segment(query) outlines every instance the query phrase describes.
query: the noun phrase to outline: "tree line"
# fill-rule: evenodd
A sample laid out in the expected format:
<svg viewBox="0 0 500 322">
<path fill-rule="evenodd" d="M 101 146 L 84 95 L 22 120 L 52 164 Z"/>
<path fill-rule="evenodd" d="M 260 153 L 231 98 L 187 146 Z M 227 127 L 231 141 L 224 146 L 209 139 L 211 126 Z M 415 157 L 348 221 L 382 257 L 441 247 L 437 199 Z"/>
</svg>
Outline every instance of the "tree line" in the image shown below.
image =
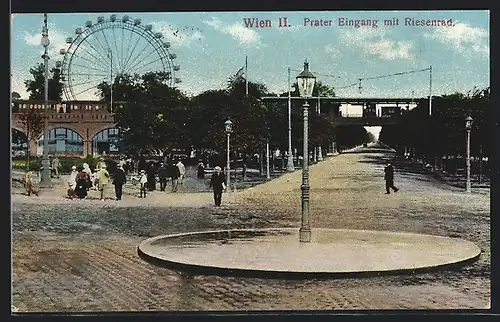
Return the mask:
<svg viewBox="0 0 500 322">
<path fill-rule="evenodd" d="M 391 126 L 384 126 L 381 131 L 379 140 L 395 148 L 400 155 L 406 153 L 435 167 L 444 168 L 451 172 L 456 172 L 459 167 L 465 166 L 466 144 L 466 135 L 465 120 L 467 116 L 471 116 L 473 120 L 471 131 L 470 152 L 473 160 L 477 159 L 490 158 L 492 151 L 492 114 L 490 102 L 490 88 L 481 89 L 475 88 L 466 94 L 458 93 L 433 97 L 432 102 L 432 112 L 429 116 L 429 99 L 423 99 L 418 102 L 417 107 L 409 111 L 404 111 L 399 124 Z"/>
<path fill-rule="evenodd" d="M 113 100 L 127 102 L 122 108 L 115 110 L 115 119 L 120 137 L 120 149 L 126 153 L 134 155 L 152 150 L 161 150 L 168 155 L 179 149 L 188 151 L 194 149 L 202 155 L 218 154 L 222 156 L 225 152 L 226 140 L 224 122 L 229 118 L 233 123 L 233 131 L 231 135 L 231 147 L 235 157 L 240 156 L 244 158 L 263 151 L 267 142 L 272 149 L 288 150 L 288 107 L 287 100 L 273 101 L 263 100 L 263 96 L 280 96 L 269 91 L 263 84 L 248 81 L 248 96 L 243 78 L 229 77 L 226 88 L 215 90 L 208 90 L 191 97 L 177 89 L 167 85 L 169 74 L 161 72 L 151 72 L 141 75 L 122 75 L 115 77 L 113 85 Z M 317 101 L 310 100 L 309 143 L 311 147 L 322 146 L 326 148 L 335 140 L 337 145 L 347 147 L 354 146 L 373 139 L 362 126 L 351 125 L 334 127 L 329 114 L 335 107 L 331 103 L 321 102 L 321 113 L 317 113 Z M 303 135 L 302 100 L 292 100 L 292 145 L 301 156 Z M 43 63 L 36 67 L 29 70 L 33 78 L 25 81 L 26 88 L 30 95 L 29 99 L 44 99 L 44 86 Z M 62 84 L 59 71 L 53 68 L 49 81 L 49 99 L 61 100 L 62 95 Z M 104 102 L 110 102 L 110 82 L 102 82 L 97 86 L 95 94 Z M 334 89 L 318 81 L 312 96 L 335 96 Z M 295 82 L 291 95 L 295 97 L 300 96 Z"/>
</svg>

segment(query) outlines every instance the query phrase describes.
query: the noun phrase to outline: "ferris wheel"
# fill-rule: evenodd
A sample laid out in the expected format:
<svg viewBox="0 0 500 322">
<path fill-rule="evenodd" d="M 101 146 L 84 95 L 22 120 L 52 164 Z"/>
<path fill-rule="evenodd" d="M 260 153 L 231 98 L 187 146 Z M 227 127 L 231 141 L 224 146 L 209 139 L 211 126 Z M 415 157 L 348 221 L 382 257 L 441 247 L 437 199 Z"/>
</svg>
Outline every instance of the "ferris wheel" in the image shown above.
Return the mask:
<svg viewBox="0 0 500 322">
<path fill-rule="evenodd" d="M 61 69 L 62 81 L 64 85 L 63 90 L 66 100 L 73 101 L 95 99 L 97 95 L 97 86 L 103 82 L 112 83 L 120 76 L 137 74 L 142 75 L 149 72 L 163 72 L 166 76 L 167 84 L 173 87 L 182 81 L 174 75 L 180 69 L 179 65 L 173 65 L 177 55 L 169 51 L 171 46 L 170 42 L 164 41 L 162 33 L 153 31 L 152 25 L 143 25 L 141 19 L 133 19 L 126 15 L 120 18 L 113 14 L 108 18 L 101 16 L 97 17 L 97 22 L 87 21 L 84 28 L 76 28 L 74 37 L 66 38 L 67 47 L 60 50 L 63 60 L 56 62 L 56 66 Z"/>
</svg>

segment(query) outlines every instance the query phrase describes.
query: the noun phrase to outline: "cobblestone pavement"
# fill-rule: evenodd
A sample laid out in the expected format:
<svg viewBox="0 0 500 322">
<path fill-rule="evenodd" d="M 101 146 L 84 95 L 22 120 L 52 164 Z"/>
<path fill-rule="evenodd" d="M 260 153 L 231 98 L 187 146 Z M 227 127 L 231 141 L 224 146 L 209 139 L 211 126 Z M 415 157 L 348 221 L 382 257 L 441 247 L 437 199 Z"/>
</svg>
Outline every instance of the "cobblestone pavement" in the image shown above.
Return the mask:
<svg viewBox="0 0 500 322">
<path fill-rule="evenodd" d="M 387 153 L 349 153 L 327 159 L 310 167 L 311 183 L 311 218 L 313 227 L 368 229 L 423 233 L 461 238 L 477 243 L 484 251 L 477 262 L 459 269 L 423 274 L 373 278 L 299 281 L 208 276 L 186 276 L 174 271 L 153 266 L 138 258 L 136 249 L 139 242 L 147 237 L 169 233 L 225 228 L 294 227 L 300 226 L 300 170 L 255 187 L 223 196 L 223 207 L 213 209 L 211 193 L 152 193 L 148 199 L 140 199 L 127 194 L 122 201 L 66 200 L 62 198 L 64 187 L 37 197 L 27 197 L 13 191 L 13 305 L 21 311 L 132 311 L 155 310 L 267 310 L 300 309 L 440 309 L 490 308 L 490 228 L 489 191 L 473 191 L 472 195 L 442 184 L 428 176 L 407 168 L 400 173 L 396 164 L 395 180 L 400 192 L 384 195 L 383 160 Z"/>
</svg>

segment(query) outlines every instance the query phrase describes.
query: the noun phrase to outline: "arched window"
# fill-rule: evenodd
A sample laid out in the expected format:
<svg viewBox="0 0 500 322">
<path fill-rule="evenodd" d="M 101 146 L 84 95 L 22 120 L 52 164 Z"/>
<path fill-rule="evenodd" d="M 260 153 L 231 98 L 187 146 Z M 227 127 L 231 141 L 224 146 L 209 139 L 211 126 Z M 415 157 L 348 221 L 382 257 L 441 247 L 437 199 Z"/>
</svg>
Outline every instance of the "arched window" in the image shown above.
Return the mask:
<svg viewBox="0 0 500 322">
<path fill-rule="evenodd" d="M 108 128 L 99 132 L 93 137 L 92 142 L 93 154 L 98 154 L 100 155 L 104 153 L 107 154 L 117 154 L 120 152 L 118 146 L 118 142 L 119 136 L 118 138 L 119 130 L 116 128 Z"/>
<path fill-rule="evenodd" d="M 65 155 L 83 155 L 83 139 L 78 133 L 73 130 L 66 128 L 59 127 L 49 131 L 48 139 L 49 153 L 56 154 L 54 153 Z M 43 133 L 38 140 L 37 149 L 37 155 L 43 155 Z"/>
<path fill-rule="evenodd" d="M 14 128 L 12 128 L 12 140 L 11 144 L 13 153 L 15 151 L 25 151 L 27 148 L 27 139 L 26 134 Z"/>
</svg>

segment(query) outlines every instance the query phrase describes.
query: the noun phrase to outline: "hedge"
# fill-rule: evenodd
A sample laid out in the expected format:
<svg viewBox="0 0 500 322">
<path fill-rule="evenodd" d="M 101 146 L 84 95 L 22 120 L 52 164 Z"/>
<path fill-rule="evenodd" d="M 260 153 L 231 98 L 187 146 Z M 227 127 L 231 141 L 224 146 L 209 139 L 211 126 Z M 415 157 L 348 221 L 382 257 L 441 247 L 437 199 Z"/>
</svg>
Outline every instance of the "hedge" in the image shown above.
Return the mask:
<svg viewBox="0 0 500 322">
<path fill-rule="evenodd" d="M 62 174 L 67 174 L 71 172 L 72 165 L 73 166 L 81 167 L 84 163 L 88 163 L 93 172 L 99 159 L 89 156 L 85 158 L 65 157 L 58 157 L 62 167 L 58 170 Z M 30 161 L 29 168 L 32 171 L 39 171 L 42 165 L 42 157 L 30 157 Z M 12 160 L 12 168 L 15 169 L 26 170 L 26 160 L 24 156 L 22 159 L 18 158 Z"/>
</svg>

